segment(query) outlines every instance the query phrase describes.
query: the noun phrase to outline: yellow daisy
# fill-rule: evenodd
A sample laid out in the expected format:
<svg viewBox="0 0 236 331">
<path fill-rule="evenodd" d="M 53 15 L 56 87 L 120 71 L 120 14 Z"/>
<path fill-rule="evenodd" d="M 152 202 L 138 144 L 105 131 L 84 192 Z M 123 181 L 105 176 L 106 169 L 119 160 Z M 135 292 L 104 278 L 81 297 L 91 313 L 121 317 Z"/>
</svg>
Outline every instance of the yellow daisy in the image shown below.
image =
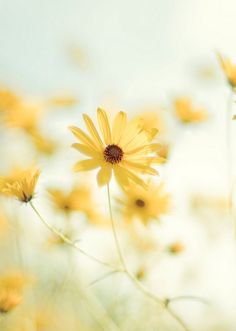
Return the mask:
<svg viewBox="0 0 236 331">
<path fill-rule="evenodd" d="M 10 197 L 15 197 L 22 202 L 26 202 L 25 203 L 29 202 L 33 198 L 36 184 L 39 176 L 40 175 L 40 171 L 39 170 L 32 167 L 30 168 L 25 170 L 21 170 L 19 169 L 15 171 L 9 176 L 4 177 L 0 177 L 0 193 Z"/>
<path fill-rule="evenodd" d="M 175 106 L 175 113 L 177 117 L 181 122 L 185 124 L 192 123 L 197 123 L 202 122 L 206 120 L 208 116 L 206 110 L 201 108 L 194 108 L 191 99 L 186 97 L 182 97 L 175 100 L 174 104 Z"/>
<path fill-rule="evenodd" d="M 150 142 L 154 137 L 158 130 L 154 128 L 147 133 L 138 122 L 134 122 L 128 123 L 126 113 L 120 112 L 116 115 L 111 129 L 106 112 L 102 109 L 98 108 L 97 112 L 98 122 L 102 135 L 102 139 L 89 116 L 85 114 L 83 116 L 89 135 L 85 133 L 80 129 L 76 127 L 70 127 L 71 131 L 78 139 L 82 143 L 76 143 L 72 145 L 76 149 L 90 158 L 78 162 L 74 167 L 74 171 L 88 171 L 99 167 L 100 169 L 97 175 L 97 180 L 100 187 L 110 182 L 113 171 L 118 183 L 123 187 L 127 187 L 132 182 L 145 187 L 144 181 L 137 175 L 141 173 L 143 174 L 158 175 L 157 171 L 151 167 L 151 163 L 156 163 L 160 161 L 158 157 L 154 156 L 150 156 L 150 153 L 155 152 L 160 144 L 151 144 Z"/>
<path fill-rule="evenodd" d="M 165 192 L 163 183 L 159 184 L 154 184 L 149 182 L 146 191 L 141 187 L 136 185 L 132 185 L 129 189 L 125 191 L 125 195 L 124 199 L 118 200 L 122 206 L 122 213 L 124 217 L 127 221 L 131 221 L 135 219 L 139 219 L 146 225 L 149 221 L 154 219 L 159 220 L 160 217 L 168 212 L 170 207 L 170 195 Z"/>
<path fill-rule="evenodd" d="M 222 70 L 223 70 L 228 82 L 230 86 L 234 89 L 236 88 L 236 65 L 231 62 L 228 58 L 224 58 L 219 54 L 218 53 L 218 57 Z"/>
</svg>

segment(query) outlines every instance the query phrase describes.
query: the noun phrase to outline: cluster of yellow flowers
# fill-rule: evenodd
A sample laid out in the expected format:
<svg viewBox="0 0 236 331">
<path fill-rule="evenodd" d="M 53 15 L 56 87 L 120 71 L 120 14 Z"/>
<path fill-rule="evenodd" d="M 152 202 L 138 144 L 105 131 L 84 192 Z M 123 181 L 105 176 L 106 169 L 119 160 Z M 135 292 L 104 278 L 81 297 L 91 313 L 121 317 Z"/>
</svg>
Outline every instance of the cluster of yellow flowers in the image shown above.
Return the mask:
<svg viewBox="0 0 236 331">
<path fill-rule="evenodd" d="M 86 159 L 79 159 L 74 166 L 74 172 L 86 172 L 97 169 L 97 183 L 99 188 L 106 185 L 108 194 L 109 218 L 105 213 L 100 211 L 94 193 L 95 189 L 85 181 L 81 184 L 73 183 L 68 191 L 59 186 L 48 185 L 45 190 L 55 210 L 64 218 L 66 225 L 63 230 L 46 221 L 34 204 L 37 184 L 41 173 L 41 167 L 35 166 L 25 167 L 13 167 L 9 173 L 0 175 L 0 192 L 2 196 L 15 198 L 21 202 L 30 205 L 38 217 L 51 232 L 54 237 L 47 240 L 55 245 L 66 244 L 74 248 L 89 258 L 111 269 L 113 273 L 118 272 L 124 272 L 138 289 L 166 309 L 170 316 L 179 323 L 183 330 L 189 330 L 184 322 L 169 308 L 169 298 L 160 298 L 149 291 L 142 283 L 147 271 L 143 264 L 139 265 L 136 273 L 130 272 L 121 248 L 117 233 L 117 225 L 114 219 L 114 210 L 117 218 L 121 220 L 119 230 L 126 231 L 146 253 L 147 249 L 155 250 L 152 239 L 148 237 L 148 246 L 135 228 L 136 224 L 147 231 L 150 224 L 158 226 L 164 215 L 168 214 L 173 209 L 171 194 L 166 191 L 165 181 L 159 177 L 159 173 L 171 157 L 171 150 L 173 143 L 168 135 L 168 131 L 162 111 L 154 107 L 148 107 L 129 120 L 126 113 L 122 111 L 118 112 L 111 122 L 110 113 L 101 108 L 97 109 L 97 127 L 87 114 L 83 114 L 86 131 L 74 125 L 69 128 L 78 141 L 71 145 L 77 151 Z M 30 139 L 41 154 L 53 154 L 57 144 L 44 136 L 40 131 L 39 124 L 46 108 L 60 107 L 64 108 L 76 105 L 77 100 L 72 97 L 55 97 L 40 103 L 30 103 L 10 90 L 0 89 L 0 113 L 2 122 L 9 127 L 20 128 Z M 83 250 L 78 240 L 74 240 L 73 225 L 69 220 L 73 219 L 74 215 L 80 215 L 91 225 L 101 226 L 105 225 L 109 232 L 112 229 L 119 260 L 116 264 L 105 262 Z M 33 281 L 22 270 L 4 274 L 0 272 L 0 318 L 23 304 L 25 289 Z M 177 98 L 173 101 L 171 114 L 179 122 L 185 125 L 201 123 L 210 118 L 205 108 L 196 107 L 189 97 L 184 96 Z M 35 325 L 30 329 L 24 310 L 21 311 L 22 319 L 16 314 L 14 321 L 20 321 L 19 328 L 13 324 L 10 330 L 30 330 L 36 331 L 51 330 L 46 325 L 52 323 L 53 327 L 60 329 L 60 325 L 52 317 L 51 313 L 49 319 L 45 313 L 41 314 L 32 310 L 31 318 Z M 236 67 L 219 55 L 220 62 L 230 86 L 234 91 L 236 87 Z M 181 254 L 186 248 L 184 243 L 180 239 L 165 244 L 164 251 L 173 255 Z M 115 211 L 111 205 L 110 183 L 114 179 L 120 189 L 115 198 L 116 207 Z M 0 234 L 5 233 L 6 219 L 3 212 L 0 218 Z M 192 202 L 192 207 L 198 209 L 203 200 L 195 198 Z M 206 200 L 209 206 L 213 202 Z M 0 202 L 4 205 L 4 199 Z M 59 312 L 54 311 L 55 315 Z"/>
</svg>

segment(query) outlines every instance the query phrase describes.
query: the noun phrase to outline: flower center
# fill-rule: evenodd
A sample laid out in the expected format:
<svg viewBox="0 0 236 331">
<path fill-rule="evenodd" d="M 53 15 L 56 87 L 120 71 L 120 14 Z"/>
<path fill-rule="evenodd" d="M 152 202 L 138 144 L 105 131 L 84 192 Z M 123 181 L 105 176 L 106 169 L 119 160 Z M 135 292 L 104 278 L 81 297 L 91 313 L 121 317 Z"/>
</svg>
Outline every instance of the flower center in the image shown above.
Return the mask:
<svg viewBox="0 0 236 331">
<path fill-rule="evenodd" d="M 106 147 L 104 151 L 104 155 L 105 161 L 110 163 L 112 164 L 119 163 L 122 159 L 124 154 L 121 148 L 118 146 L 114 144 L 111 144 Z"/>
<path fill-rule="evenodd" d="M 141 199 L 137 199 L 135 202 L 136 206 L 142 208 L 145 206 L 145 202 Z"/>
</svg>

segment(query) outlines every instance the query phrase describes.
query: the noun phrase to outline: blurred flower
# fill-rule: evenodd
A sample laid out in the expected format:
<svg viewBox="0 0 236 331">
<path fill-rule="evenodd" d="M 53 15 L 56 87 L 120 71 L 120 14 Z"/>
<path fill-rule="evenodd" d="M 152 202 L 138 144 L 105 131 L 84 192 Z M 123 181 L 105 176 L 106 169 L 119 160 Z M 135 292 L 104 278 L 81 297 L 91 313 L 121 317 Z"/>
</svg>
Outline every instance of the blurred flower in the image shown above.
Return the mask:
<svg viewBox="0 0 236 331">
<path fill-rule="evenodd" d="M 22 202 L 28 203 L 33 197 L 35 188 L 40 172 L 39 170 L 32 167 L 30 168 L 25 170 L 19 169 L 15 170 L 10 176 L 2 177 L 0 177 L 0 193 L 10 197 L 15 197 Z"/>
<path fill-rule="evenodd" d="M 18 96 L 11 91 L 7 89 L 0 89 L 0 111 L 5 111 L 9 110 L 13 108 L 19 103 L 20 99 Z"/>
<path fill-rule="evenodd" d="M 186 97 L 181 97 L 183 98 L 177 98 L 174 103 L 175 105 L 175 113 L 177 117 L 181 122 L 186 124 L 191 123 L 197 123 L 205 121 L 208 117 L 208 115 L 205 109 L 199 108 L 195 108 L 193 107 L 191 99 Z"/>
<path fill-rule="evenodd" d="M 170 207 L 170 195 L 165 192 L 163 183 L 159 184 L 154 184 L 149 182 L 146 190 L 141 187 L 134 185 L 130 186 L 130 188 L 124 192 L 125 198 L 117 200 L 122 204 L 122 213 L 127 221 L 131 221 L 135 218 L 139 219 L 146 225 L 149 221 L 154 219 L 159 220 L 160 217 L 168 212 Z"/>
<path fill-rule="evenodd" d="M 12 127 L 20 128 L 28 132 L 35 129 L 35 126 L 36 128 L 41 117 L 41 109 L 40 105 L 27 103 L 25 102 L 19 102 L 13 107 L 6 112 L 5 111 L 5 115 L 4 119 L 7 124 Z"/>
<path fill-rule="evenodd" d="M 75 106 L 78 102 L 78 101 L 75 97 L 71 96 L 56 96 L 51 98 L 46 101 L 46 104 L 53 107 L 63 107 L 61 108 L 67 107 L 71 107 Z"/>
<path fill-rule="evenodd" d="M 191 206 L 194 212 L 195 213 L 206 214 L 210 212 L 212 212 L 219 215 L 219 216 L 223 216 L 228 210 L 228 201 L 226 198 L 219 196 L 213 196 L 201 194 L 196 194 L 192 196 L 191 201 Z"/>
<path fill-rule="evenodd" d="M 73 212 L 79 212 L 85 215 L 88 221 L 93 223 L 102 225 L 107 223 L 106 217 L 103 217 L 97 212 L 95 203 L 92 196 L 92 192 L 87 185 L 80 185 L 79 187 L 75 187 L 68 193 L 62 190 L 58 189 L 49 188 L 48 191 L 56 209 L 61 212 L 62 212 L 68 215 Z"/>
<path fill-rule="evenodd" d="M 236 65 L 231 62 L 228 58 L 224 58 L 219 54 L 217 54 L 218 56 L 219 61 L 222 69 L 223 69 L 225 75 L 230 86 L 234 89 L 236 88 Z"/>
<path fill-rule="evenodd" d="M 159 158 L 154 156 L 150 157 L 150 153 L 157 149 L 157 144 L 149 144 L 158 131 L 154 129 L 147 134 L 138 123 L 127 123 L 127 118 L 125 112 L 119 112 L 116 116 L 111 130 L 108 118 L 106 112 L 98 107 L 97 113 L 99 126 L 103 137 L 103 142 L 100 137 L 91 119 L 87 115 L 83 115 L 86 126 L 91 136 L 89 136 L 80 129 L 76 127 L 70 128 L 73 133 L 83 144 L 72 144 L 78 151 L 90 157 L 90 159 L 79 161 L 74 167 L 74 171 L 85 171 L 94 169 L 100 167 L 97 177 L 98 185 L 102 186 L 110 182 L 113 170 L 118 183 L 123 187 L 127 187 L 132 182 L 145 187 L 145 182 L 137 174 L 146 174 L 155 175 L 159 173 L 150 166 L 152 163 L 159 162 Z"/>
<path fill-rule="evenodd" d="M 135 117 L 135 120 L 140 120 L 142 121 L 143 129 L 148 131 L 151 130 L 153 129 L 151 128 L 157 128 L 158 130 L 158 137 L 159 135 L 161 136 L 165 133 L 166 129 L 166 125 L 163 116 L 159 107 L 151 106 L 150 106 L 142 109 L 142 112 Z"/>
<path fill-rule="evenodd" d="M 79 45 L 77 44 L 71 44 L 68 48 L 68 54 L 72 61 L 80 67 L 82 68 L 86 68 L 88 65 L 88 55 L 84 49 Z"/>
<path fill-rule="evenodd" d="M 172 254 L 178 254 L 182 252 L 185 248 L 182 242 L 178 241 L 171 243 L 167 248 L 168 252 Z"/>
<path fill-rule="evenodd" d="M 209 65 L 204 64 L 206 65 L 200 65 L 196 68 L 195 69 L 195 74 L 198 79 L 202 81 L 212 81 L 216 80 L 217 77 L 215 67 L 209 64 Z"/>
<path fill-rule="evenodd" d="M 12 272 L 8 272 L 1 276 L 0 277 L 0 312 L 2 313 L 6 313 L 10 311 L 20 304 L 22 302 L 23 290 L 26 285 L 32 282 L 32 278 L 18 271 L 14 271 Z"/>
</svg>

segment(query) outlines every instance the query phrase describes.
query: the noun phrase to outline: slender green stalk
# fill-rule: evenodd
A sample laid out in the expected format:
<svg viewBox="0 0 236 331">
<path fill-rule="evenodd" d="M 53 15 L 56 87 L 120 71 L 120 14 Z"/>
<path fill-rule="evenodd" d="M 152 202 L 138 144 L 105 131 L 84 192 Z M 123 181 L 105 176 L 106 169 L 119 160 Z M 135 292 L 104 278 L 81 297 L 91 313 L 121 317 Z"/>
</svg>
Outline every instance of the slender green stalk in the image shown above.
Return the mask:
<svg viewBox="0 0 236 331">
<path fill-rule="evenodd" d="M 112 211 L 111 205 L 111 201 L 109 184 L 107 184 L 108 201 L 109 207 L 110 217 L 112 228 L 113 235 L 116 246 L 117 251 L 119 256 L 121 265 L 124 269 L 123 271 L 133 283 L 137 289 L 139 289 L 141 292 L 154 301 L 163 308 L 166 309 L 170 316 L 174 319 L 182 326 L 183 330 L 188 331 L 190 331 L 183 320 L 169 307 L 169 300 L 164 299 L 160 298 L 154 294 L 147 288 L 131 273 L 127 267 L 126 262 L 124 257 L 120 246 L 115 224 Z"/>
<path fill-rule="evenodd" d="M 62 239 L 62 241 L 66 243 L 90 259 L 94 261 L 112 269 L 116 269 L 113 266 L 106 262 L 104 262 L 90 254 L 86 252 L 78 246 L 78 244 L 66 236 L 52 225 L 45 220 L 41 215 L 34 205 L 32 201 L 28 202 L 35 213 L 41 221 L 51 232 L 57 236 Z"/>
</svg>

